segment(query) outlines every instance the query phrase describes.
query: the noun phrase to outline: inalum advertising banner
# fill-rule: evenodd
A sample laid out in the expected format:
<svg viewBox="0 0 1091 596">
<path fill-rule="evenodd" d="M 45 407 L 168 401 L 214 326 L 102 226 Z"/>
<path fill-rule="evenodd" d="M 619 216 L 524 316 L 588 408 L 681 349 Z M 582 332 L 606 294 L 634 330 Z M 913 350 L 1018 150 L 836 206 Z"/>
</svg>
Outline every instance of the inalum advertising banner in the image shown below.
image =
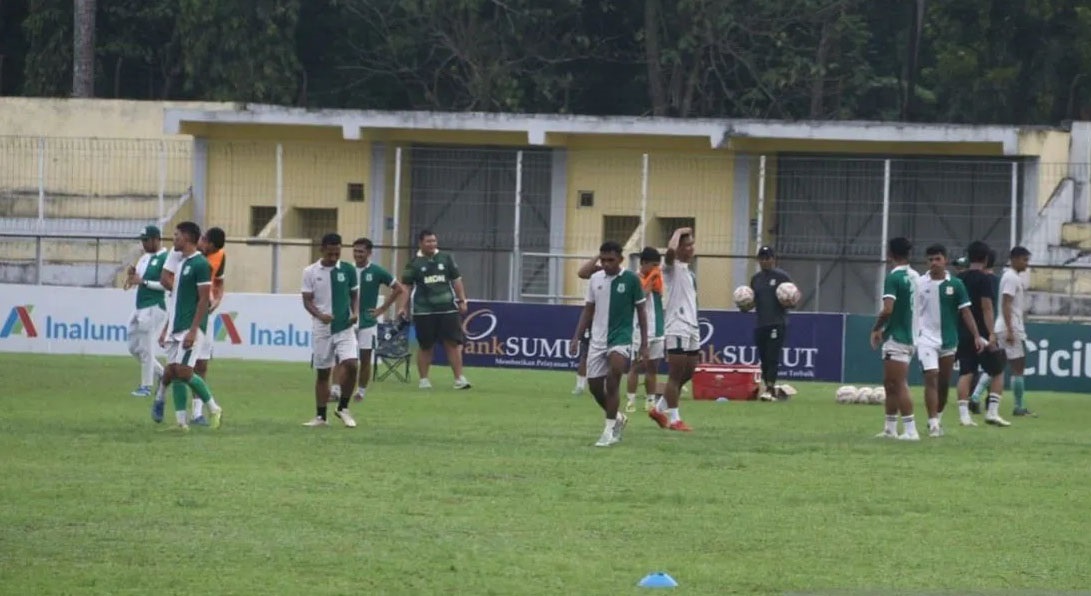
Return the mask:
<svg viewBox="0 0 1091 596">
<path fill-rule="evenodd" d="M 577 306 L 521 304 L 494 302 L 472 302 L 462 324 L 465 337 L 464 362 L 467 366 L 576 370 L 576 347 L 569 345 L 582 308 Z M 791 316 L 786 345 L 782 352 L 782 378 L 840 381 L 842 368 L 842 315 L 801 313 Z M 701 362 L 750 365 L 759 363 L 753 341 L 754 318 L 751 314 L 721 311 L 701 311 L 700 316 Z M 436 362 L 445 362 L 442 350 L 437 349 Z"/>
</svg>

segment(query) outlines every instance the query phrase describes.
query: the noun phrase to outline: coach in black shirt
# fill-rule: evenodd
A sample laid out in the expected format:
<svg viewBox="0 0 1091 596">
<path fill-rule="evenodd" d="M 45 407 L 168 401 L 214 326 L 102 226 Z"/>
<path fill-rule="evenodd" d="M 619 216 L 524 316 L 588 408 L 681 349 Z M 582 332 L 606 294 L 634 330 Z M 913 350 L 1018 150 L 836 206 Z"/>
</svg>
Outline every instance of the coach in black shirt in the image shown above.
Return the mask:
<svg viewBox="0 0 1091 596">
<path fill-rule="evenodd" d="M 757 318 L 755 332 L 755 342 L 761 365 L 763 382 L 765 387 L 760 397 L 763 401 L 772 401 L 776 399 L 775 386 L 778 374 L 779 360 L 785 339 L 787 322 L 787 311 L 777 298 L 776 293 L 778 285 L 791 281 L 787 273 L 775 266 L 775 254 L 771 246 L 762 246 L 756 255 L 761 269 L 752 277 L 751 287 L 753 291 Z"/>
</svg>

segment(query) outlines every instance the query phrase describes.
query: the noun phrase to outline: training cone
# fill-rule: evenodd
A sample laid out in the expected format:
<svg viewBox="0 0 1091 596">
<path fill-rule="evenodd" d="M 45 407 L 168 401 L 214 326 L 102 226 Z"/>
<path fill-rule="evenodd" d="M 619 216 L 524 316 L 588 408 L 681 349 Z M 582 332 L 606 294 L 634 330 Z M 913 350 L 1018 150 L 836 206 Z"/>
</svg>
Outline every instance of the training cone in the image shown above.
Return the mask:
<svg viewBox="0 0 1091 596">
<path fill-rule="evenodd" d="M 638 583 L 638 587 L 653 588 L 670 588 L 677 587 L 678 583 L 668 574 L 663 572 L 656 572 L 646 576 Z"/>
</svg>

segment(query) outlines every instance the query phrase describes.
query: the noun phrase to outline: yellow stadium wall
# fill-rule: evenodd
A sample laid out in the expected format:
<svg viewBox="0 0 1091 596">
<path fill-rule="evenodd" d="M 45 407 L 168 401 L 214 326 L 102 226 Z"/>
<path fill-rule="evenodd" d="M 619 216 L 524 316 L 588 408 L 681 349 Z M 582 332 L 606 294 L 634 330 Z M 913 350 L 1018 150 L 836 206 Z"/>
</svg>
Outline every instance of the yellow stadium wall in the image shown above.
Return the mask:
<svg viewBox="0 0 1091 596">
<path fill-rule="evenodd" d="M 1071 135 L 1065 131 L 1045 130 L 1031 130 L 1020 133 L 1019 146 L 1019 154 L 1029 156 L 1035 156 L 1039 158 L 1037 194 L 1038 207 L 1042 208 L 1049 199 L 1055 189 L 1065 177 L 1076 174 L 1070 170 L 1073 166 L 1068 163 Z M 1085 165 L 1078 165 L 1074 167 L 1088 167 Z"/>
</svg>

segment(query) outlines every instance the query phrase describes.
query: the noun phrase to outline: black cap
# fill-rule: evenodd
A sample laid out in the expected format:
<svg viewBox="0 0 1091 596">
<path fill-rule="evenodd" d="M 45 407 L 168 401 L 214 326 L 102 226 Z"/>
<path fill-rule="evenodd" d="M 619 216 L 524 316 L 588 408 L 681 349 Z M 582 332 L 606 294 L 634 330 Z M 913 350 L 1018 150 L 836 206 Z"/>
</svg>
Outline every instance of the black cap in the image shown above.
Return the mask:
<svg viewBox="0 0 1091 596">
<path fill-rule="evenodd" d="M 774 251 L 772 247 L 767 245 L 764 245 L 759 248 L 757 255 L 758 258 L 773 258 L 775 255 Z"/>
<path fill-rule="evenodd" d="M 661 253 L 655 248 L 650 246 L 644 248 L 641 252 L 639 257 L 641 262 L 654 262 L 658 263 L 661 259 Z"/>
</svg>

